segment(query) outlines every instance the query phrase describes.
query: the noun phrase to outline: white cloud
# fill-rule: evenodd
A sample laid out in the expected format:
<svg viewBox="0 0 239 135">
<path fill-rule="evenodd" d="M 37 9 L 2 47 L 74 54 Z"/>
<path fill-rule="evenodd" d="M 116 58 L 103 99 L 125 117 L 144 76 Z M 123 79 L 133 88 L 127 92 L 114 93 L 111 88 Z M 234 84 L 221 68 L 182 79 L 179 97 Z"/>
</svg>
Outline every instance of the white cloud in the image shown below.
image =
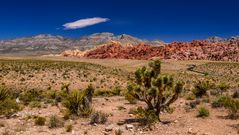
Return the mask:
<svg viewBox="0 0 239 135">
<path fill-rule="evenodd" d="M 110 20 L 107 18 L 95 17 L 93 18 L 89 18 L 77 20 L 77 21 L 64 24 L 63 27 L 66 29 L 75 29 L 82 28 L 93 25 L 100 23 L 106 22 Z"/>
</svg>

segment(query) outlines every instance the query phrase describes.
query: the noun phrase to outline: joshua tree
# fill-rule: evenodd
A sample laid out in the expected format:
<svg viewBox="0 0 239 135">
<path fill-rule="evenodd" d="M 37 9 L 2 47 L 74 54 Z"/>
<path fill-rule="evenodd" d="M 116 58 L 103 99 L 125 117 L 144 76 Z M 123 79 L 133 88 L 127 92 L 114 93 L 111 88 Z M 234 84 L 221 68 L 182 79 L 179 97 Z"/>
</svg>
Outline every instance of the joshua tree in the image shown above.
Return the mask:
<svg viewBox="0 0 239 135">
<path fill-rule="evenodd" d="M 149 68 L 143 67 L 139 69 L 135 72 L 135 80 L 132 84 L 128 85 L 128 93 L 134 97 L 136 99 L 144 102 L 148 105 L 147 106 L 146 110 L 151 111 L 153 111 L 158 118 L 159 122 L 160 120 L 160 116 L 159 116 L 161 111 L 168 108 L 170 104 L 171 104 L 176 101 L 183 88 L 183 84 L 180 82 L 175 83 L 172 77 L 170 76 L 166 76 L 160 75 L 161 69 L 161 63 L 158 59 L 154 61 L 149 63 Z"/>
</svg>

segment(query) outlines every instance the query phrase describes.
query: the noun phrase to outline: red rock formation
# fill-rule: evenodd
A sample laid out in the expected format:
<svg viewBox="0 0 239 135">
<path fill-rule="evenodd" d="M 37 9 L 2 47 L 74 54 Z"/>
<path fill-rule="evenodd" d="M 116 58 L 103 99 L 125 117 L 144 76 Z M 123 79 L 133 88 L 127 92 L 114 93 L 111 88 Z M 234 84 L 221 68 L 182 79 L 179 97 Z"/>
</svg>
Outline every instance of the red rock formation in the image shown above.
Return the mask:
<svg viewBox="0 0 239 135">
<path fill-rule="evenodd" d="M 111 58 L 130 59 L 145 59 L 143 60 L 151 59 L 155 57 L 158 57 L 162 59 L 166 59 L 187 60 L 214 60 L 231 61 L 235 61 L 239 62 L 239 41 L 227 42 L 213 42 L 203 41 L 195 40 L 197 41 L 189 42 L 174 42 L 168 45 L 162 46 L 151 46 L 143 44 L 140 44 L 136 46 L 124 46 L 119 43 L 114 42 L 110 44 L 100 46 L 94 49 L 90 50 L 86 52 L 82 55 L 80 57 L 92 58 L 99 59 Z"/>
</svg>

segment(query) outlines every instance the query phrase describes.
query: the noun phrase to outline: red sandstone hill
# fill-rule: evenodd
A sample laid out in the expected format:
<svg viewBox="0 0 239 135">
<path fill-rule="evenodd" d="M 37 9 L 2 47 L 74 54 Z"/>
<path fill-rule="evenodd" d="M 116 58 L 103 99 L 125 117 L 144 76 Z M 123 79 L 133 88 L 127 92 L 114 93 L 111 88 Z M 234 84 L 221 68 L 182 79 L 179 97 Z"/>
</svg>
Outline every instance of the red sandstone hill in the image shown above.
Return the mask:
<svg viewBox="0 0 239 135">
<path fill-rule="evenodd" d="M 239 62 L 239 40 L 217 42 L 205 40 L 195 40 L 197 41 L 189 42 L 174 42 L 164 46 L 153 46 L 142 44 L 141 44 L 134 46 L 123 46 L 123 45 L 119 43 L 113 42 L 110 44 L 99 46 L 93 49 L 89 50 L 79 57 L 93 58 L 98 59 L 112 58 L 129 59 L 144 59 L 142 60 L 153 59 L 154 57 L 158 57 L 162 59 L 188 60 L 215 60 L 230 61 L 234 61 Z M 70 55 L 68 54 L 64 56 L 76 56 L 74 55 Z"/>
</svg>

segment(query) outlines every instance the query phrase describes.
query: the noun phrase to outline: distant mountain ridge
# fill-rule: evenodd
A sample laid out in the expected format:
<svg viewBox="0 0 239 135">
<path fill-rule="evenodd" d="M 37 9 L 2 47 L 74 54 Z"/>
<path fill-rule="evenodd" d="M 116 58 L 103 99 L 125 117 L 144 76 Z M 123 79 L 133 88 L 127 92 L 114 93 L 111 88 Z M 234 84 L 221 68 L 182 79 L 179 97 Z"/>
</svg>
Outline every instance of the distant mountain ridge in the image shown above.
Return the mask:
<svg viewBox="0 0 239 135">
<path fill-rule="evenodd" d="M 69 50 L 79 50 L 83 51 L 94 48 L 96 46 L 109 43 L 113 41 L 120 42 L 118 43 L 125 44 L 136 45 L 142 43 L 159 46 L 160 45 L 164 45 L 164 42 L 163 42 L 159 40 L 152 41 L 146 40 L 142 40 L 138 38 L 125 34 L 119 35 L 115 35 L 112 33 L 104 32 L 102 33 L 97 33 L 87 36 L 81 36 L 83 37 L 72 39 L 74 38 L 68 38 L 61 36 L 55 36 L 48 34 L 43 34 L 35 36 L 29 37 L 18 38 L 10 40 L 1 40 L 0 43 L 0 54 L 21 55 L 41 55 L 58 54 L 64 51 Z"/>
</svg>

